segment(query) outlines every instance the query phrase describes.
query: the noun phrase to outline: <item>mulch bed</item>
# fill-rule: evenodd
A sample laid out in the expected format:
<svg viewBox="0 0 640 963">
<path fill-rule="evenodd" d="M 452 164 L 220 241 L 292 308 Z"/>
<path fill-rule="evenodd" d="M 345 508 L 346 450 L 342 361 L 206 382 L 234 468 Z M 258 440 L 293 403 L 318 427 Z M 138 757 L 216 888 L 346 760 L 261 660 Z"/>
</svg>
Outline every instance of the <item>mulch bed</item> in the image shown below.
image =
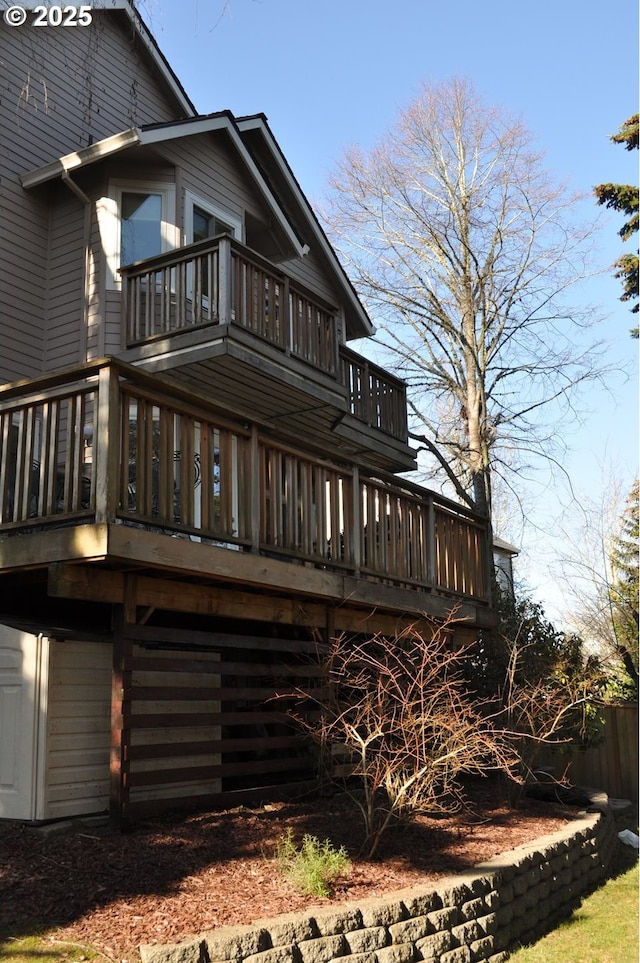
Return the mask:
<svg viewBox="0 0 640 963">
<path fill-rule="evenodd" d="M 576 810 L 554 803 L 526 800 L 516 809 L 510 809 L 489 786 L 481 784 L 472 788 L 473 810 L 453 816 L 418 818 L 412 825 L 395 827 L 384 839 L 376 859 L 370 862 L 356 856 L 363 837 L 360 818 L 342 797 L 204 813 L 188 817 L 164 817 L 143 822 L 126 835 L 105 824 L 78 821 L 54 828 L 0 823 L 0 938 L 30 933 L 37 927 L 51 928 L 55 940 L 93 945 L 112 961 L 137 961 L 140 943 L 172 943 L 226 924 L 246 924 L 256 919 L 321 905 L 370 897 L 465 870 L 490 857 L 555 830 L 576 816 Z M 280 875 L 272 857 L 279 840 L 290 826 L 298 839 L 306 832 L 346 848 L 354 861 L 349 875 L 337 883 L 331 900 L 309 898 L 295 891 Z"/>
</svg>

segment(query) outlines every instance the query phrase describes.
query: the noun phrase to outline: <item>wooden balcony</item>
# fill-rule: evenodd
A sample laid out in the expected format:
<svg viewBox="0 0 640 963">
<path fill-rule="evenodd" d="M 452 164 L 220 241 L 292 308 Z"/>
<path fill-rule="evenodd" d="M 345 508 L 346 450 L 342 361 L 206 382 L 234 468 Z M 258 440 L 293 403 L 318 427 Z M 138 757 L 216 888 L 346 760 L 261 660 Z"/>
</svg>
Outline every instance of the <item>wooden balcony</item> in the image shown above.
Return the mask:
<svg viewBox="0 0 640 963">
<path fill-rule="evenodd" d="M 369 474 L 348 463 L 337 464 L 288 445 L 253 425 L 235 423 L 203 404 L 201 399 L 170 388 L 130 365 L 107 360 L 72 371 L 0 389 L 0 571 L 57 560 L 53 549 L 29 548 L 30 538 L 79 526 L 108 526 L 119 538 L 118 556 L 123 558 L 125 539 L 130 561 L 136 560 L 136 537 L 154 542 L 146 563 L 179 566 L 171 536 L 185 538 L 195 553 L 213 548 L 219 571 L 234 579 L 234 566 L 252 579 L 251 558 L 269 559 L 277 581 L 278 563 L 288 563 L 284 580 L 291 579 L 292 565 L 306 565 L 304 581 L 299 578 L 288 589 L 322 594 L 329 581 L 313 580 L 313 572 L 336 573 L 357 583 L 376 583 L 379 603 L 392 588 L 415 594 L 415 610 L 429 610 L 425 592 L 486 605 L 488 599 L 486 527 L 480 518 L 434 493 L 385 473 Z M 77 539 L 66 542 L 64 559 L 107 556 L 106 547 L 83 552 Z"/>
<path fill-rule="evenodd" d="M 330 421 L 342 413 L 406 445 L 407 437 L 406 392 L 404 382 L 338 343 L 335 309 L 294 282 L 263 258 L 226 235 L 187 246 L 121 269 L 127 348 L 146 347 L 147 355 L 160 341 L 167 351 L 172 343 L 183 348 L 187 332 L 217 340 L 234 335 L 250 336 L 259 353 L 261 344 L 307 367 L 299 369 L 302 380 L 322 386 L 323 380 L 334 391 L 332 396 L 323 398 L 337 408 Z M 280 375 L 291 391 L 292 365 Z"/>
</svg>

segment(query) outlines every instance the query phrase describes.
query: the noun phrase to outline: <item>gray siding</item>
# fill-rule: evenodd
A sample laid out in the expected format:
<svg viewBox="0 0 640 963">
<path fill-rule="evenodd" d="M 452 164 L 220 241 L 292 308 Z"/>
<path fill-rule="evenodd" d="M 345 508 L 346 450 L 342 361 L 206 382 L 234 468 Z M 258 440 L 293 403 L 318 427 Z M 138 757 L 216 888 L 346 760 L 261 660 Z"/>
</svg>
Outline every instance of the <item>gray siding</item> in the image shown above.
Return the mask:
<svg viewBox="0 0 640 963">
<path fill-rule="evenodd" d="M 26 192 L 21 186 L 19 176 L 83 146 L 134 125 L 178 119 L 181 113 L 155 73 L 146 54 L 136 48 L 130 24 L 123 14 L 94 11 L 91 27 L 71 30 L 10 29 L 0 20 L 0 58 L 3 66 L 0 86 L 0 383 L 38 374 L 46 368 L 78 359 L 78 346 L 84 335 L 79 329 L 80 318 L 70 293 L 63 293 L 62 262 L 65 256 L 76 257 L 79 251 L 71 205 L 75 205 L 82 223 L 82 209 L 76 198 L 52 213 L 53 240 L 63 246 L 48 264 L 50 189 L 45 187 Z M 48 280 L 52 280 L 52 332 L 46 333 Z M 80 268 L 72 267 L 68 280 L 76 288 L 84 254 L 80 254 Z"/>
<path fill-rule="evenodd" d="M 235 154 L 229 144 L 227 135 L 218 133 L 184 138 L 168 142 L 162 146 L 162 154 L 180 170 L 180 195 L 177 200 L 179 225 L 184 229 L 184 191 L 188 190 L 244 220 L 245 211 L 267 225 L 269 216 L 264 203 L 244 172 L 244 165 Z"/>
<path fill-rule="evenodd" d="M 0 383 L 121 351 L 124 345 L 119 293 L 105 290 L 106 270 L 94 202 L 107 193 L 110 178 L 176 180 L 176 221 L 184 233 L 184 190 L 188 190 L 253 225 L 251 239 L 267 235 L 271 217 L 264 202 L 223 132 L 176 139 L 159 147 L 152 167 L 148 157 L 131 151 L 75 175 L 75 179 L 93 202 L 90 224 L 81 201 L 60 183 L 24 191 L 18 176 L 63 155 L 133 125 L 176 120 L 180 113 L 147 59 L 134 45 L 133 33 L 123 14 L 94 11 L 94 24 L 85 30 L 10 30 L 0 21 L 0 48 L 5 72 L 0 100 L 0 175 L 2 182 L 0 233 Z M 281 268 L 329 303 L 338 304 L 338 295 L 321 260 L 313 249 L 307 258 L 284 263 Z M 89 232 L 89 253 L 86 257 L 87 227 Z"/>
<path fill-rule="evenodd" d="M 85 244 L 84 237 L 84 206 L 66 187 L 59 186 L 51 209 L 50 232 L 50 251 L 48 277 L 47 320 L 44 366 L 48 371 L 83 361 L 83 339 L 81 325 L 83 316 Z"/>
</svg>

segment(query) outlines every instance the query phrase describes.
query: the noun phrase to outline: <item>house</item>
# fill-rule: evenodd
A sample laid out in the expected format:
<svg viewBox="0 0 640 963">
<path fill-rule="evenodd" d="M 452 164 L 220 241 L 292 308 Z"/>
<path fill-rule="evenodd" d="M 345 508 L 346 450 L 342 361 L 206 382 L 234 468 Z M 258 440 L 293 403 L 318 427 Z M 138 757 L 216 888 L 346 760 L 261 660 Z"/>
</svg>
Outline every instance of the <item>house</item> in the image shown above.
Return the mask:
<svg viewBox="0 0 640 963">
<path fill-rule="evenodd" d="M 514 574 L 513 561 L 520 553 L 520 549 L 506 541 L 494 535 L 493 542 L 493 561 L 496 584 L 503 594 L 513 596 L 514 594 Z"/>
<path fill-rule="evenodd" d="M 394 633 L 407 624 L 455 616 L 455 634 L 466 637 L 492 622 L 487 526 L 481 517 L 401 477 L 416 465 L 408 442 L 405 385 L 349 348 L 349 341 L 371 335 L 373 326 L 261 114 L 237 118 L 227 110 L 199 116 L 130 0 L 96 0 L 73 29 L 32 28 L 50 13 L 27 2 L 25 25 L 0 24 L 4 77 L 0 111 L 2 200 L 0 362 L 0 817 L 39 821 L 105 811 L 119 821 L 180 805 L 216 805 L 292 792 L 316 783 L 316 759 L 275 696 L 313 673 L 317 643 L 336 633 Z"/>
</svg>

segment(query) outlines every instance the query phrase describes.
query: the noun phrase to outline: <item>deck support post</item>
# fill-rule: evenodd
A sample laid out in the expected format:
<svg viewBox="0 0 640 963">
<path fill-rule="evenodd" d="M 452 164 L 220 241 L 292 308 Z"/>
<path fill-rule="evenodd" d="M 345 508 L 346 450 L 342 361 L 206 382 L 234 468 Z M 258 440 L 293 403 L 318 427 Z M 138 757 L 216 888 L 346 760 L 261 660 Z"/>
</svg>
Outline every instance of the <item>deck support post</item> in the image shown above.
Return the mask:
<svg viewBox="0 0 640 963">
<path fill-rule="evenodd" d="M 96 523 L 112 521 L 115 517 L 119 498 L 120 412 L 118 373 L 115 367 L 109 365 L 100 369 L 98 377 L 98 389 L 97 416 L 95 420 L 97 427 L 93 441 L 94 453 L 94 469 L 96 473 L 95 490 Z"/>
<path fill-rule="evenodd" d="M 219 319 L 219 324 L 230 324 L 232 317 L 232 274 L 231 251 L 231 241 L 229 237 L 222 237 L 219 241 L 219 303 L 218 307 Z"/>
<path fill-rule="evenodd" d="M 115 606 L 114 617 L 113 665 L 112 678 L 110 764 L 110 819 L 116 825 L 122 827 L 126 825 L 130 790 L 128 784 L 129 764 L 129 750 L 131 738 L 130 715 L 130 700 L 128 693 L 131 688 L 131 672 L 132 640 L 129 628 L 136 620 L 136 576 L 126 575 L 124 587 L 124 604 Z"/>
</svg>

